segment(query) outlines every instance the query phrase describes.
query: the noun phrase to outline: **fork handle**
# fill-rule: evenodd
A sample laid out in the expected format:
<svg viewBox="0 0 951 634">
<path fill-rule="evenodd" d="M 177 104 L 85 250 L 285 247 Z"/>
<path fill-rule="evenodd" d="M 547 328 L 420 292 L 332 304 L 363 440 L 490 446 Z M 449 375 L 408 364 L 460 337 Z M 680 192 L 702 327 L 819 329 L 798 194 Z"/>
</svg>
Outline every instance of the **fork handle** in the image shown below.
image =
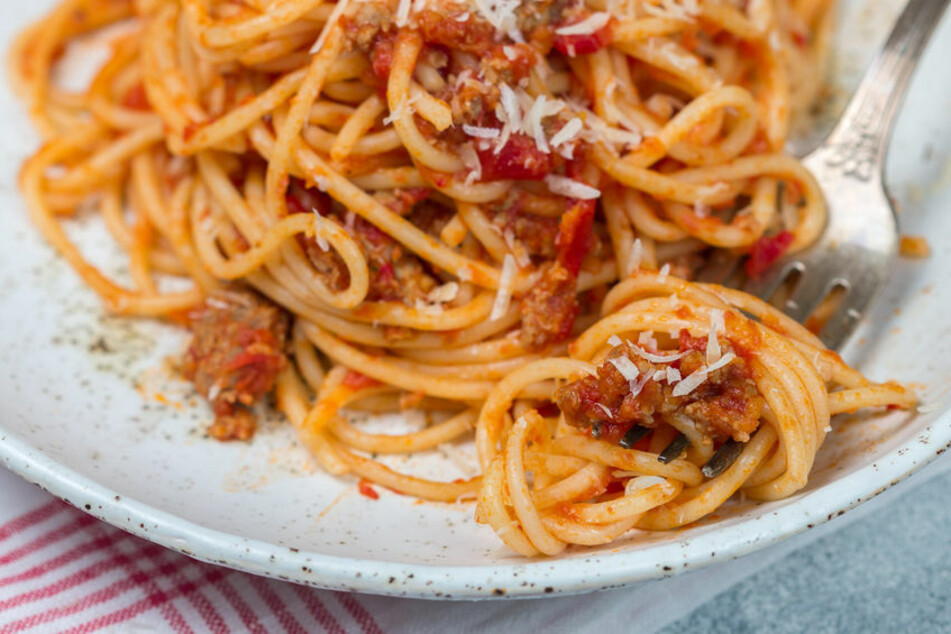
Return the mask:
<svg viewBox="0 0 951 634">
<path fill-rule="evenodd" d="M 909 79 L 920 58 L 923 51 L 950 0 L 909 0 L 896 22 L 884 46 L 867 71 L 835 129 L 829 136 L 826 145 L 830 151 L 828 165 L 842 168 L 844 174 L 866 182 L 881 174 L 885 154 L 895 118 L 906 91 Z"/>
</svg>

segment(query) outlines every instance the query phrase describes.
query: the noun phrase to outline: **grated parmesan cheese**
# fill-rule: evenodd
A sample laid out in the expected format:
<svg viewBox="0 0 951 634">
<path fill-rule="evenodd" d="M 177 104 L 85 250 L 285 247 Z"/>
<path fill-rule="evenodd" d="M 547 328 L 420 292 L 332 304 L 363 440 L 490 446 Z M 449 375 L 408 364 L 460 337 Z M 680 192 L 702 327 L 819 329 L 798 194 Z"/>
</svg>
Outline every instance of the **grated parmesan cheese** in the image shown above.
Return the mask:
<svg viewBox="0 0 951 634">
<path fill-rule="evenodd" d="M 478 154 L 470 143 L 463 143 L 459 149 L 459 154 L 464 165 L 470 170 L 464 183 L 468 186 L 482 178 L 482 166 Z"/>
<path fill-rule="evenodd" d="M 583 129 L 583 122 L 577 117 L 570 120 L 551 138 L 550 142 L 553 147 L 558 147 L 576 139 L 578 135 Z"/>
<path fill-rule="evenodd" d="M 721 347 L 719 343 L 717 335 L 718 331 L 725 330 L 723 310 L 718 309 L 712 309 L 710 315 L 710 328 L 708 336 L 708 340 L 705 353 L 706 363 L 711 364 L 720 359 L 721 355 Z"/>
<path fill-rule="evenodd" d="M 594 12 L 582 21 L 556 29 L 555 33 L 558 35 L 568 36 L 577 35 L 590 35 L 605 27 L 610 20 L 610 14 L 603 12 Z"/>
<path fill-rule="evenodd" d="M 626 268 L 625 272 L 628 277 L 632 275 L 634 271 L 640 268 L 643 257 L 643 244 L 640 238 L 634 240 L 626 265 Z"/>
<path fill-rule="evenodd" d="M 638 340 L 638 345 L 646 349 L 657 350 L 657 341 L 653 335 L 653 331 L 643 331 L 639 333 Z"/>
<path fill-rule="evenodd" d="M 338 0 L 319 35 L 317 40 L 308 52 L 313 55 L 319 53 L 329 33 L 335 26 L 346 9 L 349 0 Z"/>
<path fill-rule="evenodd" d="M 500 130 L 496 128 L 483 127 L 466 124 L 462 125 L 463 130 L 468 136 L 481 139 L 494 139 L 498 138 L 500 134 Z"/>
<path fill-rule="evenodd" d="M 672 395 L 676 397 L 680 396 L 684 396 L 692 392 L 704 382 L 707 377 L 707 372 L 703 367 L 692 373 L 678 383 L 672 391 Z"/>
<path fill-rule="evenodd" d="M 397 26 L 402 27 L 407 25 L 408 20 L 412 6 L 412 0 L 399 0 L 395 20 Z"/>
<path fill-rule="evenodd" d="M 516 272 L 516 262 L 514 258 L 511 254 L 507 254 L 504 259 L 499 281 L 499 286 L 490 315 L 490 321 L 496 321 L 502 318 L 508 310 L 511 300 L 512 292 L 511 287 L 514 276 Z"/>
<path fill-rule="evenodd" d="M 315 232 L 314 234 L 315 240 L 319 248 L 324 252 L 329 252 L 330 246 L 326 238 L 319 233 L 319 229 L 325 221 L 316 208 L 312 208 L 315 218 L 314 226 Z"/>
<path fill-rule="evenodd" d="M 671 267 L 669 263 L 665 263 L 661 268 L 658 274 L 658 282 L 664 283 L 670 272 Z"/>
<path fill-rule="evenodd" d="M 682 378 L 680 371 L 676 368 L 668 366 L 666 370 L 666 379 L 669 385 L 679 382 Z"/>
<path fill-rule="evenodd" d="M 600 403 L 594 403 L 605 415 L 609 419 L 613 420 L 614 416 L 610 409 L 604 405 Z"/>
<path fill-rule="evenodd" d="M 640 375 L 639 369 L 627 356 L 621 356 L 619 357 L 609 359 L 608 362 L 617 369 L 624 379 L 630 382 L 636 381 Z"/>
<path fill-rule="evenodd" d="M 641 376 L 641 377 L 636 384 L 630 384 L 631 392 L 631 399 L 635 398 L 639 395 L 650 378 L 650 374 L 646 373 Z"/>
<path fill-rule="evenodd" d="M 729 352 L 724 355 L 715 363 L 707 367 L 701 368 L 692 373 L 677 384 L 672 391 L 672 396 L 684 396 L 692 392 L 704 382 L 708 377 L 710 373 L 725 366 L 734 360 L 736 357 L 735 353 Z"/>
<path fill-rule="evenodd" d="M 497 30 L 506 33 L 512 40 L 520 43 L 524 43 L 524 38 L 517 28 L 515 11 L 520 4 L 520 0 L 473 0 L 474 5 L 480 14 Z"/>
<path fill-rule="evenodd" d="M 608 344 L 612 346 L 616 346 L 621 345 L 622 341 L 618 335 L 614 334 L 607 341 Z"/>
<path fill-rule="evenodd" d="M 656 354 L 649 352 L 638 346 L 632 346 L 631 347 L 635 354 L 653 363 L 669 363 L 678 360 L 686 355 L 686 352 L 684 352 L 668 355 Z"/>
<path fill-rule="evenodd" d="M 415 111 L 412 106 L 419 99 L 419 95 L 415 95 L 408 98 L 408 99 L 398 106 L 396 110 L 391 111 L 389 115 L 383 119 L 383 125 L 389 125 L 394 121 L 398 119 L 412 116 Z M 404 109 L 409 111 L 404 113 Z"/>
<path fill-rule="evenodd" d="M 459 290 L 459 285 L 455 282 L 449 282 L 447 283 L 435 288 L 429 292 L 426 299 L 432 303 L 445 303 L 453 301 L 457 297 Z"/>
<path fill-rule="evenodd" d="M 590 200 L 599 198 L 602 194 L 598 189 L 566 177 L 550 174 L 545 177 L 544 181 L 552 193 L 580 200 Z"/>
</svg>

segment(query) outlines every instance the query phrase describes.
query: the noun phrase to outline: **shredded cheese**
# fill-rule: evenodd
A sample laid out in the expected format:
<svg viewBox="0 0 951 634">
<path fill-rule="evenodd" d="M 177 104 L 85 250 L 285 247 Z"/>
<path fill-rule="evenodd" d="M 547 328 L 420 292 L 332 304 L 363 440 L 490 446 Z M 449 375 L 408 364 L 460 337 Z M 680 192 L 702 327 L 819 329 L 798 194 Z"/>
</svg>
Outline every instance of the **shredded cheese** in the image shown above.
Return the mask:
<svg viewBox="0 0 951 634">
<path fill-rule="evenodd" d="M 593 34 L 607 25 L 610 20 L 610 14 L 603 12 L 594 12 L 582 21 L 556 29 L 555 33 L 558 35 L 568 36 L 577 35 L 588 35 Z"/>
<path fill-rule="evenodd" d="M 684 352 L 668 355 L 650 353 L 639 346 L 632 345 L 631 347 L 634 353 L 648 361 L 655 363 L 669 363 L 678 360 L 686 355 L 686 352 Z"/>
<path fill-rule="evenodd" d="M 634 271 L 640 268 L 643 258 L 643 244 L 640 238 L 634 240 L 627 262 L 625 273 L 628 277 L 632 275 Z"/>
<path fill-rule="evenodd" d="M 550 174 L 545 177 L 544 181 L 552 193 L 580 200 L 592 200 L 600 197 L 601 193 L 598 189 L 566 177 Z"/>
<path fill-rule="evenodd" d="M 474 126 L 467 124 L 462 124 L 463 131 L 469 136 L 481 139 L 495 139 L 499 137 L 500 133 L 500 129 L 486 127 Z"/>
<path fill-rule="evenodd" d="M 311 208 L 315 216 L 314 228 L 315 230 L 314 234 L 315 240 L 319 248 L 324 252 L 329 252 L 330 246 L 326 238 L 319 233 L 319 229 L 325 221 L 316 208 Z"/>
<path fill-rule="evenodd" d="M 607 418 L 613 420 L 614 416 L 610 409 L 604 405 L 600 403 L 595 403 L 596 406 L 601 409 Z"/>
<path fill-rule="evenodd" d="M 427 294 L 427 300 L 432 303 L 445 303 L 453 301 L 457 297 L 459 290 L 459 285 L 455 282 L 449 282 L 447 283 L 435 288 Z"/>
<path fill-rule="evenodd" d="M 721 347 L 719 343 L 717 335 L 718 331 L 725 330 L 723 310 L 718 309 L 712 309 L 710 315 L 710 328 L 708 336 L 708 340 L 705 353 L 706 363 L 710 364 L 714 363 L 721 358 Z"/>
<path fill-rule="evenodd" d="M 479 181 L 482 177 L 482 166 L 478 154 L 471 143 L 463 143 L 459 149 L 459 155 L 464 164 L 470 171 L 466 178 L 465 184 L 470 185 L 474 182 Z"/>
<path fill-rule="evenodd" d="M 621 345 L 622 341 L 618 335 L 614 334 L 607 341 L 608 344 L 612 346 L 616 346 Z"/>
<path fill-rule="evenodd" d="M 511 254 L 507 254 L 504 259 L 499 281 L 499 285 L 490 316 L 490 321 L 496 321 L 502 318 L 508 310 L 511 301 L 512 291 L 511 287 L 514 276 L 516 272 L 516 262 L 514 258 Z"/>
<path fill-rule="evenodd" d="M 349 0 L 338 0 L 327 21 L 320 33 L 317 40 L 308 52 L 313 55 L 319 53 L 329 33 L 335 26 L 346 9 Z"/>
<path fill-rule="evenodd" d="M 733 352 L 728 352 L 721 357 L 716 363 L 699 369 L 692 373 L 677 384 L 672 391 L 672 396 L 684 396 L 689 394 L 706 381 L 710 373 L 725 366 L 734 360 L 736 356 Z"/>
<path fill-rule="evenodd" d="M 639 370 L 635 364 L 626 356 L 620 356 L 607 360 L 611 365 L 615 367 L 625 380 L 629 382 L 635 381 L 639 378 L 640 374 Z"/>
<path fill-rule="evenodd" d="M 403 27 L 407 25 L 408 20 L 412 6 L 412 0 L 399 0 L 399 2 L 395 18 L 396 26 Z"/>
<path fill-rule="evenodd" d="M 415 111 L 412 106 L 419 99 L 419 95 L 415 95 L 410 97 L 402 103 L 386 117 L 382 120 L 384 125 L 389 125 L 394 121 L 401 118 L 412 116 Z"/>
<path fill-rule="evenodd" d="M 670 272 L 671 267 L 669 263 L 665 263 L 661 268 L 658 274 L 658 282 L 664 283 Z"/>
<path fill-rule="evenodd" d="M 581 119 L 576 117 L 570 120 L 551 138 L 550 142 L 553 147 L 558 147 L 575 140 L 583 128 L 583 123 Z"/>
</svg>

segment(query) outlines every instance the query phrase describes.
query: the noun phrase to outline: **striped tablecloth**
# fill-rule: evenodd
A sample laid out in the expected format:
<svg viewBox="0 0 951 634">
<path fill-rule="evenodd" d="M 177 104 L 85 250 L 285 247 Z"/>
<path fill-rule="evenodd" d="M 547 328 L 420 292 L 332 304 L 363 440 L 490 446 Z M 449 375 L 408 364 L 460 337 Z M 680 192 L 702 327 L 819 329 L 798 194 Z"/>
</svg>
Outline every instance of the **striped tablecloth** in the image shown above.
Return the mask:
<svg viewBox="0 0 951 634">
<path fill-rule="evenodd" d="M 158 631 L 189 632 L 362 632 L 367 633 L 473 631 L 502 627 L 515 632 L 555 627 L 557 631 L 628 631 L 634 622 L 638 632 L 652 632 L 683 616 L 729 587 L 823 534 L 839 528 L 894 498 L 895 489 L 839 519 L 754 555 L 681 576 L 628 589 L 578 597 L 490 602 L 437 602 L 379 597 L 318 590 L 258 577 L 198 562 L 113 528 L 57 500 L 0 468 L 0 634 L 25 631 L 40 632 Z M 897 489 L 903 490 L 951 467 L 950 460 L 942 460 Z"/>
</svg>

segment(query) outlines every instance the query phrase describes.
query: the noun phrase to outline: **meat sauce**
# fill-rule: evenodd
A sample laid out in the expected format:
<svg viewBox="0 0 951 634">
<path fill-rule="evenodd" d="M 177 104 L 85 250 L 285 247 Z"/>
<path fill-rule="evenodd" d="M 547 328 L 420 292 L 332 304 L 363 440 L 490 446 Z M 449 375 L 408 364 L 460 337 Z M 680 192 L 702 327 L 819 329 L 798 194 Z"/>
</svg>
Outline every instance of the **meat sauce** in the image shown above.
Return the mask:
<svg viewBox="0 0 951 634">
<path fill-rule="evenodd" d="M 594 244 L 592 228 L 595 211 L 594 201 L 570 201 L 569 210 L 562 216 L 555 242 L 556 257 L 554 262 L 545 267 L 541 278 L 529 291 L 521 302 L 522 321 L 521 338 L 522 344 L 530 350 L 539 350 L 568 339 L 580 310 L 577 294 L 577 280 L 583 260 Z"/>
<path fill-rule="evenodd" d="M 346 228 L 357 240 L 367 259 L 370 275 L 370 286 L 366 301 L 393 301 L 412 306 L 417 299 L 422 299 L 440 282 L 414 254 L 408 252 L 393 238 L 365 220 L 336 206 L 327 194 L 316 189 L 304 187 L 301 182 L 294 180 L 288 190 L 286 198 L 288 213 L 310 213 L 314 211 Z M 394 212 L 409 219 L 414 225 L 432 234 L 438 234 L 451 215 L 444 207 L 428 201 L 430 190 L 423 188 L 406 188 L 377 193 L 377 200 Z M 349 274 L 344 262 L 333 249 L 323 250 L 314 237 L 298 235 L 298 243 L 330 289 L 339 292 L 349 285 Z"/>
<path fill-rule="evenodd" d="M 635 425 L 653 428 L 682 416 L 689 418 L 705 436 L 718 441 L 728 437 L 745 442 L 758 427 L 764 401 L 757 391 L 749 365 L 741 355 L 725 366 L 710 373 L 706 380 L 687 395 L 673 396 L 673 387 L 665 379 L 653 380 L 654 372 L 674 366 L 684 378 L 702 368 L 705 360 L 706 338 L 695 338 L 682 330 L 679 341 L 679 350 L 687 354 L 670 364 L 653 364 L 635 353 L 630 343 L 622 343 L 611 350 L 606 361 L 597 370 L 597 375 L 584 377 L 559 389 L 553 397 L 569 424 L 588 431 L 595 436 L 615 443 Z M 631 384 L 610 360 L 624 356 L 638 368 L 639 377 L 650 376 L 635 395 Z M 721 341 L 724 352 L 733 350 L 729 343 Z"/>
<path fill-rule="evenodd" d="M 249 440 L 256 429 L 256 417 L 250 409 L 260 398 L 272 390 L 277 376 L 286 366 L 285 346 L 289 324 L 288 315 L 269 301 L 249 291 L 223 290 L 213 292 L 203 306 L 189 315 L 189 325 L 193 336 L 182 363 L 183 376 L 194 383 L 197 391 L 211 402 L 216 419 L 208 430 L 209 435 L 219 440 Z"/>
</svg>

